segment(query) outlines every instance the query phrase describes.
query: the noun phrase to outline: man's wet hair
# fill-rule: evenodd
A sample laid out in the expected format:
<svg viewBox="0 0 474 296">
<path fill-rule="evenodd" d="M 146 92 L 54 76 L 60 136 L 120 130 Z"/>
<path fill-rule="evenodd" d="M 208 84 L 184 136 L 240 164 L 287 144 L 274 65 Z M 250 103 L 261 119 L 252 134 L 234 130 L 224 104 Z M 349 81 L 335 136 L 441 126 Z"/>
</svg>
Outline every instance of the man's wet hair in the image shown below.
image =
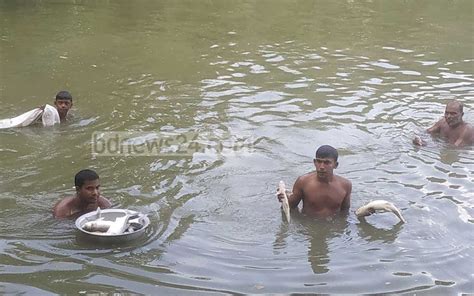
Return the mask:
<svg viewBox="0 0 474 296">
<path fill-rule="evenodd" d="M 463 113 L 463 107 L 464 107 L 463 103 L 455 99 L 450 100 L 447 104 L 447 105 L 451 105 L 453 104 L 457 105 L 460 111 L 460 113 Z"/>
<path fill-rule="evenodd" d="M 72 99 L 73 99 L 71 94 L 67 91 L 61 91 L 56 94 L 55 100 L 68 100 L 72 101 Z"/>
<path fill-rule="evenodd" d="M 86 181 L 93 181 L 99 179 L 99 178 L 98 174 L 94 171 L 89 169 L 85 169 L 80 171 L 75 175 L 75 185 L 77 189 L 82 187 Z"/>
<path fill-rule="evenodd" d="M 329 145 L 323 145 L 318 148 L 316 152 L 316 158 L 331 158 L 337 161 L 338 157 L 338 153 L 336 149 L 333 147 Z"/>
</svg>

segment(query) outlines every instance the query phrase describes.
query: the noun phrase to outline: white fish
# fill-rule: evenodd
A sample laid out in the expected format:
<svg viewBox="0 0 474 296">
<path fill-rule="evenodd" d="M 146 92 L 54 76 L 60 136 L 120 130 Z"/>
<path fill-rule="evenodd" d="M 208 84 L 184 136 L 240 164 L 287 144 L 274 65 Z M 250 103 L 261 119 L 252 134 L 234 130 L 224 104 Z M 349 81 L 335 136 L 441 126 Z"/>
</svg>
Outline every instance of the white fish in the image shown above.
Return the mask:
<svg viewBox="0 0 474 296">
<path fill-rule="evenodd" d="M 355 213 L 358 217 L 368 216 L 376 212 L 391 212 L 395 214 L 403 223 L 406 223 L 406 221 L 403 217 L 398 209 L 393 203 L 383 200 L 374 200 L 356 210 Z"/>
<path fill-rule="evenodd" d="M 100 207 L 97 207 L 96 214 L 96 219 L 101 219 L 102 218 L 101 215 L 102 214 L 101 209 Z"/>
<path fill-rule="evenodd" d="M 129 225 L 128 221 L 132 215 L 127 212 L 126 215 L 119 217 L 118 216 L 109 228 L 106 233 L 110 235 L 116 235 L 123 234 L 127 229 Z"/>
<path fill-rule="evenodd" d="M 283 198 L 281 199 L 282 207 L 284 213 L 287 221 L 289 224 L 290 220 L 290 209 L 288 199 L 286 192 L 285 182 L 281 181 L 280 180 L 279 185 L 277 192 L 277 195 L 282 194 L 283 194 Z"/>
<path fill-rule="evenodd" d="M 83 226 L 82 228 L 87 231 L 92 232 L 107 232 L 114 223 L 114 221 L 111 221 L 103 220 L 103 218 L 99 218 L 99 219 L 92 221 L 86 222 Z"/>
<path fill-rule="evenodd" d="M 126 232 L 133 232 L 143 227 L 144 223 L 143 219 L 144 215 L 142 214 L 132 213 L 127 211 L 125 216 L 119 217 L 113 221 L 109 220 L 105 220 L 102 216 L 102 210 L 98 207 L 95 214 L 95 220 L 89 221 L 83 224 L 82 228 L 86 231 L 96 234 L 101 235 L 113 235 L 122 234 Z"/>
<path fill-rule="evenodd" d="M 96 233 L 99 232 L 105 232 L 109 229 L 113 222 L 114 221 L 109 221 L 103 220 L 100 207 L 98 207 L 95 214 L 96 218 L 96 220 L 86 222 L 82 227 L 83 229 L 87 231 Z"/>
</svg>

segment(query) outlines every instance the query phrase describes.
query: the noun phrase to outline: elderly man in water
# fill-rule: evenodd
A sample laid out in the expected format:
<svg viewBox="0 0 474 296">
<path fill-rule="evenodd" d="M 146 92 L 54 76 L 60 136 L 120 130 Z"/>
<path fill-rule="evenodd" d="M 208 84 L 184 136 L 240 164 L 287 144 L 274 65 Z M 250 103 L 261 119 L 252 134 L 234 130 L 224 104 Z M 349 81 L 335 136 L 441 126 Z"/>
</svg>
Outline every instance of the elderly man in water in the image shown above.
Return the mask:
<svg viewBox="0 0 474 296">
<path fill-rule="evenodd" d="M 102 210 L 111 206 L 111 202 L 100 194 L 100 184 L 99 177 L 95 171 L 87 169 L 79 171 L 75 176 L 75 182 L 76 194 L 73 196 L 67 197 L 59 201 L 53 208 L 53 215 L 57 218 L 74 218 L 86 213 L 96 210 L 99 206 Z"/>
<path fill-rule="evenodd" d="M 427 132 L 433 135 L 438 135 L 446 139 L 450 143 L 456 146 L 463 146 L 472 145 L 474 142 L 474 128 L 469 124 L 463 121 L 462 117 L 464 115 L 462 102 L 456 100 L 452 100 L 447 103 L 444 115 L 440 120 L 427 130 Z M 416 145 L 426 145 L 426 142 L 417 136 L 412 142 Z"/>
<path fill-rule="evenodd" d="M 316 170 L 298 177 L 293 187 L 293 191 L 288 196 L 288 200 L 290 208 L 296 208 L 302 200 L 303 204 L 302 212 L 308 215 L 318 217 L 327 217 L 339 212 L 347 212 L 350 207 L 350 200 L 352 188 L 352 183 L 346 179 L 333 173 L 334 169 L 338 167 L 338 153 L 336 149 L 328 145 L 323 145 L 317 149 L 314 161 L 313 159 Z M 283 200 L 283 193 L 277 195 L 279 201 Z"/>
</svg>

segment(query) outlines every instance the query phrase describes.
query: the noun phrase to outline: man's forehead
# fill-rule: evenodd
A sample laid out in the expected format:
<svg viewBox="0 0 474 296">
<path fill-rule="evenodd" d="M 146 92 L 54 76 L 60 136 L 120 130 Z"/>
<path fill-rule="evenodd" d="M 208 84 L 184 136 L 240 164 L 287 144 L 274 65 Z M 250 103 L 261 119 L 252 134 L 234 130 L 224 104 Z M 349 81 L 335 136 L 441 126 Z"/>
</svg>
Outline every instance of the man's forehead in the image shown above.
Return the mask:
<svg viewBox="0 0 474 296">
<path fill-rule="evenodd" d="M 95 186 L 100 185 L 100 180 L 98 179 L 94 179 L 96 180 L 85 180 L 83 186 Z"/>
<path fill-rule="evenodd" d="M 461 103 L 460 103 L 456 101 L 452 102 L 449 102 L 446 106 L 446 110 L 455 111 L 460 111 L 461 107 Z"/>
<path fill-rule="evenodd" d="M 316 157 L 315 160 L 320 161 L 335 161 L 335 159 L 328 157 Z"/>
</svg>

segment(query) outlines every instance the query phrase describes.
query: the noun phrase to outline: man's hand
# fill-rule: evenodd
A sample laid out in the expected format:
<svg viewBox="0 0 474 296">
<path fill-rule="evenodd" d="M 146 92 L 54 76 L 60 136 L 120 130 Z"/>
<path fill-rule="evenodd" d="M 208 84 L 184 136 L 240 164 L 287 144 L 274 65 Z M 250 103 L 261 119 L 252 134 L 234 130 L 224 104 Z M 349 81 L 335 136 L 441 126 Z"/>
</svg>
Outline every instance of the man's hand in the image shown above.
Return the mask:
<svg viewBox="0 0 474 296">
<path fill-rule="evenodd" d="M 425 146 L 426 144 L 426 142 L 422 140 L 420 136 L 415 136 L 415 138 L 413 140 L 413 144 L 419 146 Z"/>
<path fill-rule="evenodd" d="M 277 188 L 277 195 L 276 193 L 279 202 L 282 202 L 282 200 L 284 197 L 284 193 L 279 191 L 279 188 Z M 287 190 L 286 191 L 286 195 L 288 198 L 291 194 L 291 191 Z"/>
</svg>

